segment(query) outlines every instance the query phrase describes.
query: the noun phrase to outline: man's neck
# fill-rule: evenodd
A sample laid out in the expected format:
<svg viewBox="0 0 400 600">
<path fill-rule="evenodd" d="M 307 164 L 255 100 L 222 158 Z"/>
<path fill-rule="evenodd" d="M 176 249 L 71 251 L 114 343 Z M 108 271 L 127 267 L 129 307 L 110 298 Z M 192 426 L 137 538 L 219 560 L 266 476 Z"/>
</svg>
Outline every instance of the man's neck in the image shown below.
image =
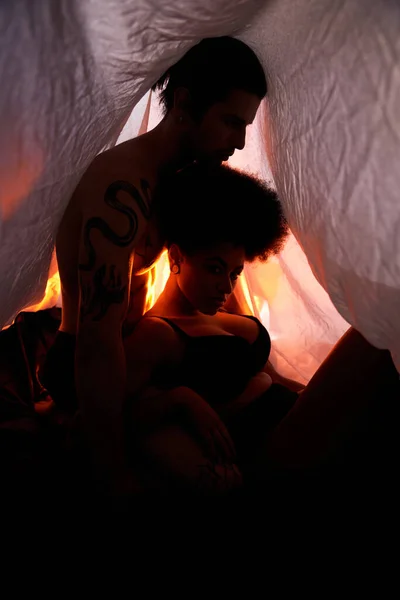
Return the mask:
<svg viewBox="0 0 400 600">
<path fill-rule="evenodd" d="M 174 124 L 170 122 L 167 115 L 155 128 L 142 136 L 142 144 L 146 144 L 153 164 L 159 173 L 168 170 L 177 170 L 184 166 L 186 162 L 182 148 L 182 141 Z"/>
</svg>

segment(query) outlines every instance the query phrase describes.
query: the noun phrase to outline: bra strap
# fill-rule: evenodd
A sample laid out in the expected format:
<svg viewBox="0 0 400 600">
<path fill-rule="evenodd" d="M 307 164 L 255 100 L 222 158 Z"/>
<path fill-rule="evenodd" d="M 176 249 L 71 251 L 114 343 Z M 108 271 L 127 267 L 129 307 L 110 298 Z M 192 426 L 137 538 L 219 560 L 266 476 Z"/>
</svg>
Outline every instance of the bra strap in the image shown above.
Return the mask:
<svg viewBox="0 0 400 600">
<path fill-rule="evenodd" d="M 168 324 L 174 331 L 183 337 L 186 338 L 191 337 L 174 323 L 174 321 L 166 317 L 155 315 L 146 315 L 145 319 L 146 318 L 156 318 L 162 320 Z"/>
</svg>

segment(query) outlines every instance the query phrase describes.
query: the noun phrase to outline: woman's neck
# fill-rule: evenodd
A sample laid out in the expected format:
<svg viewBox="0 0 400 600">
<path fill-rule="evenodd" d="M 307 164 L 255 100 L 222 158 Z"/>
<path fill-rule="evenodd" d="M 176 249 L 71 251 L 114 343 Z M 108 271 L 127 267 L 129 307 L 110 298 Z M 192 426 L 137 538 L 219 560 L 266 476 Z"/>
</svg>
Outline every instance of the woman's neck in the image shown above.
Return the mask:
<svg viewBox="0 0 400 600">
<path fill-rule="evenodd" d="M 152 310 L 155 313 L 161 313 L 167 316 L 185 317 L 192 316 L 198 316 L 202 314 L 194 308 L 181 291 L 177 283 L 175 275 L 171 274 L 162 293 L 159 297 Z"/>
</svg>

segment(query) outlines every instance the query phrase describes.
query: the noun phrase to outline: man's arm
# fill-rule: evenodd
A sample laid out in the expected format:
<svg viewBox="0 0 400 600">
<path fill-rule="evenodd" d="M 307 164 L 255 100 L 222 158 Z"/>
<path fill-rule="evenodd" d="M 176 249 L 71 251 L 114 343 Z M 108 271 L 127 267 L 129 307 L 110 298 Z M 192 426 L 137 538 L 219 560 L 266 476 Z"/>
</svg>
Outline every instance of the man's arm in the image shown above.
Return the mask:
<svg viewBox="0 0 400 600">
<path fill-rule="evenodd" d="M 97 474 L 115 492 L 122 486 L 127 474 L 122 413 L 126 394 L 126 371 L 125 356 L 122 341 L 122 327 L 129 303 L 131 265 L 135 245 L 145 229 L 149 211 L 145 195 L 140 193 L 139 188 L 128 182 L 118 181 L 108 186 L 103 199 L 99 198 L 98 209 L 95 216 L 87 215 L 83 224 L 79 263 L 80 303 L 76 353 L 76 383 L 79 403 L 83 416 L 86 434 Z"/>
</svg>

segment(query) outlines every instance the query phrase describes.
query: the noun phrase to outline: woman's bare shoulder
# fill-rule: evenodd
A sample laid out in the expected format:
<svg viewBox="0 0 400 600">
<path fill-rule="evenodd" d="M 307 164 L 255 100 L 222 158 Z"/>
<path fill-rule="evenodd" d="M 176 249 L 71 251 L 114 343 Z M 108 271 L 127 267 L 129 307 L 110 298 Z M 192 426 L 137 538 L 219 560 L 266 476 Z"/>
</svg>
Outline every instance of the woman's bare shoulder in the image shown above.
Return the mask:
<svg viewBox="0 0 400 600">
<path fill-rule="evenodd" d="M 140 354 L 162 355 L 170 352 L 173 348 L 178 346 L 179 342 L 179 338 L 173 328 L 164 320 L 154 315 L 145 315 L 139 320 L 134 329 L 124 340 L 125 348 L 130 351 L 136 349 Z"/>
</svg>

